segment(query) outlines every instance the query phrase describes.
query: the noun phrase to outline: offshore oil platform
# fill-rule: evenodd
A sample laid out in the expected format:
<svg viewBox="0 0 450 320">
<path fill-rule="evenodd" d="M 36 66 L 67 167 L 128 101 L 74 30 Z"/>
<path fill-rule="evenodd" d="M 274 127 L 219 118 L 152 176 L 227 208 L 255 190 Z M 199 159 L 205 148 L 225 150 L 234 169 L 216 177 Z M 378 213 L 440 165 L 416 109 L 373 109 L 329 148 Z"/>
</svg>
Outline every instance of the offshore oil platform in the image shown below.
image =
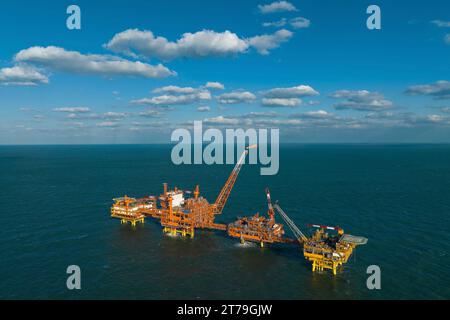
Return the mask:
<svg viewBox="0 0 450 320">
<path fill-rule="evenodd" d="M 111 217 L 120 219 L 122 224 L 130 222 L 134 227 L 138 222 L 143 223 L 145 216 L 159 219 L 164 232 L 170 234 L 194 237 L 195 229 L 206 229 L 221 230 L 225 231 L 228 227 L 224 224 L 219 224 L 214 222 L 215 216 L 221 214 L 238 176 L 250 148 L 254 148 L 256 146 L 250 146 L 245 149 L 220 192 L 215 202 L 211 204 L 204 198 L 200 194 L 199 185 L 196 185 L 193 197 L 185 198 L 185 194 L 190 194 L 190 192 L 180 190 L 176 187 L 172 190 L 168 190 L 167 182 L 163 184 L 163 193 L 159 196 L 150 196 L 137 199 L 126 196 L 114 199 L 114 203 L 111 209 Z"/>
<path fill-rule="evenodd" d="M 242 244 L 246 241 L 255 242 L 259 243 L 262 248 L 265 243 L 291 243 L 296 241 L 286 237 L 284 237 L 284 227 L 282 224 L 275 222 L 275 213 L 272 206 L 270 198 L 270 193 L 268 188 L 266 188 L 266 192 L 269 206 L 268 211 L 268 217 L 261 216 L 258 212 L 254 216 L 248 217 L 238 218 L 238 220 L 228 225 L 227 232 L 230 237 L 239 238 Z"/>
<path fill-rule="evenodd" d="M 263 248 L 265 244 L 280 243 L 298 244 L 302 247 L 304 257 L 312 263 L 312 271 L 322 271 L 329 268 L 335 276 L 339 267 L 347 262 L 356 246 L 366 244 L 367 238 L 345 234 L 342 228 L 319 225 L 308 225 L 317 229 L 313 235 L 308 237 L 301 231 L 282 209 L 278 203 L 272 204 L 270 192 L 266 187 L 266 193 L 268 208 L 267 217 L 257 213 L 253 216 L 239 218 L 228 225 L 215 223 L 215 216 L 221 214 L 228 199 L 250 148 L 256 148 L 251 146 L 245 149 L 213 204 L 209 203 L 204 197 L 200 196 L 200 188 L 197 184 L 193 192 L 180 190 L 176 187 L 172 190 L 168 189 L 167 183 L 163 183 L 163 193 L 158 196 L 148 196 L 141 198 L 133 198 L 126 196 L 113 199 L 114 203 L 111 208 L 111 217 L 120 219 L 121 223 L 129 223 L 134 227 L 138 223 L 144 223 L 146 216 L 159 220 L 164 232 L 173 235 L 194 237 L 196 229 L 208 229 L 226 231 L 229 236 L 238 239 L 243 243 L 247 241 L 257 243 Z M 275 220 L 275 212 L 279 215 L 294 235 L 294 239 L 285 236 L 284 225 Z M 336 235 L 330 235 L 328 231 L 334 231 Z"/>
</svg>

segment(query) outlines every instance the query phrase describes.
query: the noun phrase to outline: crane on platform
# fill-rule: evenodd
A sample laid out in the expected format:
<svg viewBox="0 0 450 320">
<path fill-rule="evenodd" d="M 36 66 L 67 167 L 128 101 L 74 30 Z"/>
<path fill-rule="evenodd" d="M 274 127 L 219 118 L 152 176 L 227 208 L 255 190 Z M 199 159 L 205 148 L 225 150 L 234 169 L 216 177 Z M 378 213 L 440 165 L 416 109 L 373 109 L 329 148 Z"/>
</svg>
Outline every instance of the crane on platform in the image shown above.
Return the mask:
<svg viewBox="0 0 450 320">
<path fill-rule="evenodd" d="M 225 205 L 227 201 L 238 176 L 243 164 L 244 164 L 246 155 L 248 154 L 249 150 L 257 147 L 257 145 L 253 145 L 246 147 L 244 151 L 241 155 L 239 159 L 227 180 L 225 184 L 221 190 L 213 206 L 213 214 L 217 215 L 221 214 Z"/>
<path fill-rule="evenodd" d="M 291 230 L 299 243 L 303 246 L 303 254 L 305 258 L 312 263 L 312 271 L 322 271 L 326 269 L 332 270 L 333 275 L 337 275 L 337 269 L 347 262 L 355 247 L 359 245 L 363 245 L 367 243 L 367 238 L 345 234 L 343 229 L 339 227 L 333 227 L 324 225 L 312 224 L 307 226 L 317 228 L 317 230 L 311 237 L 307 238 L 281 208 L 277 202 L 274 206 L 275 209 L 283 219 Z M 339 236 L 330 236 L 324 230 L 333 230 L 337 232 Z"/>
<path fill-rule="evenodd" d="M 278 204 L 279 203 L 275 203 L 274 207 L 275 209 L 285 222 L 293 233 L 296 239 L 301 243 L 305 243 L 308 239 L 295 224 L 287 215 L 283 210 Z"/>
<path fill-rule="evenodd" d="M 271 204 L 271 200 L 270 191 L 268 187 L 266 187 L 265 191 L 266 191 L 268 207 L 268 213 L 269 219 L 272 225 L 275 221 L 274 215 L 275 215 L 272 203 Z"/>
</svg>

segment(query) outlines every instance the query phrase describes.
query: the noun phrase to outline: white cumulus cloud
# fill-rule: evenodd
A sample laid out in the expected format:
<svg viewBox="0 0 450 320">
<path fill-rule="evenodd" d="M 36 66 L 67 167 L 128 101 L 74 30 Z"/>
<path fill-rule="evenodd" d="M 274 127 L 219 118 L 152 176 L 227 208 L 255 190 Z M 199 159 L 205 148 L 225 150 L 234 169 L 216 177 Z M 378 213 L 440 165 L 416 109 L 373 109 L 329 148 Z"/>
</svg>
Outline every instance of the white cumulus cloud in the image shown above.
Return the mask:
<svg viewBox="0 0 450 320">
<path fill-rule="evenodd" d="M 139 113 L 139 116 L 149 118 L 156 118 L 160 116 L 161 114 L 162 113 L 157 110 L 154 110 L 150 109 Z"/>
<path fill-rule="evenodd" d="M 293 33 L 290 31 L 285 29 L 281 29 L 272 34 L 266 34 L 253 37 L 248 39 L 249 45 L 255 48 L 260 54 L 265 55 L 269 54 L 269 50 L 277 48 L 284 42 L 288 41 L 292 37 Z"/>
<path fill-rule="evenodd" d="M 154 89 L 153 92 L 156 93 L 166 92 L 167 93 L 182 93 L 184 94 L 189 93 L 193 93 L 199 90 L 191 87 L 182 87 L 171 85 L 163 87 Z"/>
<path fill-rule="evenodd" d="M 193 33 L 184 33 L 181 38 L 173 42 L 164 37 L 156 36 L 150 31 L 146 30 L 142 31 L 137 29 L 129 29 L 115 35 L 105 46 L 108 50 L 133 56 L 142 55 L 148 57 L 155 57 L 164 60 L 170 60 L 178 58 L 189 57 L 194 58 L 210 56 L 220 56 L 231 55 L 244 52 L 248 49 L 248 45 L 244 40 L 239 38 L 236 34 L 229 31 L 217 32 L 210 30 L 204 30 Z"/>
<path fill-rule="evenodd" d="M 300 100 L 302 99 L 294 98 L 263 98 L 261 103 L 265 106 L 274 107 L 295 107 L 300 105 L 302 101 Z"/>
<path fill-rule="evenodd" d="M 319 92 L 312 88 L 311 86 L 307 85 L 299 85 L 294 87 L 278 88 L 274 88 L 269 90 L 264 93 L 265 98 L 291 98 L 309 96 L 314 96 L 319 95 Z"/>
<path fill-rule="evenodd" d="M 13 85 L 32 86 L 40 84 L 48 84 L 48 77 L 33 67 L 23 65 L 21 66 L 16 66 L 9 68 L 4 68 L 0 69 L 0 84 L 9 85 Z"/>
<path fill-rule="evenodd" d="M 431 21 L 431 23 L 436 25 L 436 26 L 445 28 L 446 27 L 450 27 L 450 21 L 438 20 L 435 20 Z"/>
<path fill-rule="evenodd" d="M 330 113 L 324 110 L 319 110 L 315 111 L 311 111 L 305 112 L 300 114 L 292 115 L 294 117 L 306 119 L 324 119 L 333 117 L 333 114 Z"/>
<path fill-rule="evenodd" d="M 145 105 L 163 106 L 178 105 L 184 105 L 189 104 L 200 101 L 207 100 L 211 100 L 211 95 L 209 91 L 204 90 L 200 91 L 190 94 L 172 95 L 162 95 L 149 98 L 145 98 L 131 101 L 132 104 Z"/>
<path fill-rule="evenodd" d="M 375 92 L 371 92 L 367 90 L 338 90 L 330 95 L 331 98 L 340 99 L 344 99 L 344 101 L 337 103 L 333 105 L 335 109 L 340 110 L 350 109 L 354 110 L 363 111 L 372 111 L 383 110 L 391 108 L 393 104 L 390 100 L 385 99 L 383 95 L 379 93 Z"/>
<path fill-rule="evenodd" d="M 289 20 L 285 18 L 280 19 L 280 20 L 269 22 L 264 22 L 262 25 L 265 27 L 282 27 L 287 25 L 288 24 L 295 29 L 306 28 L 310 27 L 311 21 L 303 17 L 297 17 Z"/>
<path fill-rule="evenodd" d="M 290 22 L 289 22 L 292 27 L 296 29 L 304 28 L 308 28 L 310 25 L 310 20 L 307 19 L 303 17 L 298 17 L 291 19 Z"/>
<path fill-rule="evenodd" d="M 230 31 L 218 32 L 211 30 L 204 30 L 193 33 L 184 33 L 181 38 L 175 41 L 170 41 L 164 37 L 154 35 L 152 31 L 135 29 L 128 29 L 115 35 L 104 47 L 114 52 L 136 57 L 143 56 L 149 58 L 157 58 L 165 61 L 180 58 L 201 58 L 213 56 L 228 56 L 246 53 L 250 47 L 254 48 L 261 54 L 268 54 L 269 50 L 279 47 L 281 43 L 289 40 L 292 36 L 292 32 L 283 29 L 271 34 L 260 35 L 247 38 L 243 38 Z"/>
<path fill-rule="evenodd" d="M 232 92 L 223 94 L 218 96 L 217 98 L 219 103 L 224 104 L 231 104 L 246 103 L 254 101 L 256 97 L 253 93 L 246 91 L 234 91 Z"/>
<path fill-rule="evenodd" d="M 131 61 L 109 55 L 85 54 L 75 51 L 69 51 L 62 48 L 53 46 L 45 47 L 34 46 L 23 50 L 15 55 L 15 60 L 19 62 L 24 62 L 36 64 L 54 70 L 65 72 L 84 74 L 92 74 L 108 76 L 140 76 L 148 78 L 159 78 L 177 74 L 160 64 L 154 66 L 137 61 Z"/>
<path fill-rule="evenodd" d="M 204 119 L 203 122 L 204 124 L 213 125 L 236 125 L 240 123 L 240 120 L 235 118 L 228 118 L 221 116 L 217 116 L 219 117 L 208 118 Z"/>
<path fill-rule="evenodd" d="M 202 112 L 208 112 L 212 109 L 208 106 L 199 106 L 197 109 L 197 111 Z"/>
<path fill-rule="evenodd" d="M 206 88 L 212 89 L 216 89 L 221 90 L 225 89 L 225 87 L 222 83 L 218 82 L 207 82 L 205 85 Z"/>
<path fill-rule="evenodd" d="M 287 20 L 286 18 L 282 18 L 282 19 L 276 21 L 268 22 L 264 22 L 262 25 L 265 27 L 282 27 L 286 25 L 287 24 Z"/>
<path fill-rule="evenodd" d="M 62 107 L 60 108 L 56 108 L 52 110 L 56 112 L 73 113 L 86 113 L 90 112 L 90 108 L 86 107 Z"/>
<path fill-rule="evenodd" d="M 409 87 L 406 91 L 407 94 L 418 95 L 428 95 L 433 97 L 436 99 L 450 99 L 450 81 L 441 80 L 431 84 L 416 85 Z"/>
<path fill-rule="evenodd" d="M 276 12 L 293 11 L 297 11 L 297 8 L 291 3 L 287 1 L 277 1 L 269 4 L 263 5 L 258 5 L 258 7 L 259 11 L 263 14 L 273 13 Z"/>
</svg>

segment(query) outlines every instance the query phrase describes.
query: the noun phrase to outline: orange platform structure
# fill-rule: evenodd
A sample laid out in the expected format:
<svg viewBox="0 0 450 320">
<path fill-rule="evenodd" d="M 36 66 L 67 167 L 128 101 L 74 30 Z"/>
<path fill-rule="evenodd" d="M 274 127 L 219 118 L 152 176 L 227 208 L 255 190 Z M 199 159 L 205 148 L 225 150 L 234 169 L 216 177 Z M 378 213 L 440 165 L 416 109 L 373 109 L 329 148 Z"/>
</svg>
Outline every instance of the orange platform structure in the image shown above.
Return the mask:
<svg viewBox="0 0 450 320">
<path fill-rule="evenodd" d="M 294 236 L 303 249 L 303 254 L 306 260 L 312 262 L 312 271 L 323 271 L 327 269 L 332 271 L 333 275 L 337 275 L 337 269 L 347 263 L 356 246 L 367 244 L 368 238 L 346 234 L 343 229 L 339 227 L 333 227 L 321 225 L 309 225 L 310 227 L 317 228 L 316 232 L 310 237 L 305 236 L 279 205 L 276 203 L 274 208 L 283 219 L 291 230 Z M 329 231 L 336 231 L 336 235 L 329 234 Z"/>
<path fill-rule="evenodd" d="M 248 241 L 259 243 L 262 248 L 265 244 L 280 243 L 293 243 L 302 246 L 304 257 L 311 262 L 313 271 L 322 271 L 329 268 L 335 275 L 339 267 L 346 263 L 356 247 L 367 243 L 367 238 L 345 234 L 341 228 L 318 225 L 309 225 L 317 229 L 313 235 L 308 237 L 302 232 L 277 203 L 272 204 L 270 192 L 266 187 L 266 194 L 268 207 L 267 216 L 263 216 L 258 213 L 252 216 L 240 218 L 228 225 L 215 222 L 215 217 L 221 214 L 226 204 L 250 148 L 256 147 L 251 146 L 246 148 L 240 157 L 214 203 L 210 203 L 200 195 L 200 189 L 197 184 L 193 193 L 181 190 L 176 187 L 172 190 L 168 189 L 167 183 L 163 183 L 163 193 L 158 196 L 148 196 L 141 198 L 133 198 L 126 196 L 114 199 L 114 203 L 111 208 L 111 217 L 120 219 L 121 223 L 130 223 L 134 227 L 139 223 L 144 223 L 145 216 L 159 220 L 164 232 L 168 234 L 194 237 L 196 229 L 209 229 L 226 231 L 230 237 L 237 238 L 242 242 Z M 284 225 L 276 221 L 275 212 L 279 215 L 293 234 L 294 238 L 285 237 Z M 328 231 L 336 231 L 338 235 L 330 235 Z"/>
<path fill-rule="evenodd" d="M 115 202 L 111 208 L 111 217 L 116 218 L 120 218 L 122 222 L 130 221 L 133 226 L 138 222 L 144 222 L 144 216 L 159 219 L 164 232 L 174 235 L 179 234 L 183 236 L 189 236 L 194 237 L 195 229 L 212 229 L 225 231 L 227 226 L 224 224 L 215 223 L 215 217 L 221 214 L 232 190 L 250 148 L 254 148 L 256 146 L 251 146 L 246 148 L 240 157 L 214 203 L 210 204 L 204 197 L 200 196 L 200 190 L 198 184 L 193 193 L 193 197 L 185 198 L 186 192 L 175 187 L 173 190 L 168 190 L 168 184 L 164 183 L 163 192 L 159 197 L 151 196 L 138 199 L 134 198 L 124 197 L 114 199 Z"/>
<path fill-rule="evenodd" d="M 239 238 L 242 243 L 246 241 L 255 242 L 259 243 L 262 248 L 265 243 L 279 243 L 292 242 L 292 240 L 284 237 L 284 227 L 282 224 L 275 222 L 275 215 L 271 201 L 269 188 L 266 188 L 266 192 L 268 204 L 268 217 L 260 216 L 257 212 L 254 216 L 241 218 L 234 222 L 229 224 L 227 228 L 227 232 L 230 237 Z"/>
</svg>

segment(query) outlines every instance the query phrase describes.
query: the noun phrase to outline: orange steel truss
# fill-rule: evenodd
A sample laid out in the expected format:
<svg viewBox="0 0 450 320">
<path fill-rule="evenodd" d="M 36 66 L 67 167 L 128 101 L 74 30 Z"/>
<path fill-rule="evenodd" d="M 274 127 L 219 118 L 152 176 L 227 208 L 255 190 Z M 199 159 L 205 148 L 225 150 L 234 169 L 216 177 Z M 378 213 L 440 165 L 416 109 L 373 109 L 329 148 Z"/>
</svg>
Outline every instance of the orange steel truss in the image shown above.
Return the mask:
<svg viewBox="0 0 450 320">
<path fill-rule="evenodd" d="M 213 214 L 221 214 L 230 194 L 238 175 L 245 160 L 245 156 L 248 154 L 248 150 L 245 150 L 238 161 L 218 196 L 213 206 Z M 254 148 L 252 146 L 248 148 Z"/>
</svg>

